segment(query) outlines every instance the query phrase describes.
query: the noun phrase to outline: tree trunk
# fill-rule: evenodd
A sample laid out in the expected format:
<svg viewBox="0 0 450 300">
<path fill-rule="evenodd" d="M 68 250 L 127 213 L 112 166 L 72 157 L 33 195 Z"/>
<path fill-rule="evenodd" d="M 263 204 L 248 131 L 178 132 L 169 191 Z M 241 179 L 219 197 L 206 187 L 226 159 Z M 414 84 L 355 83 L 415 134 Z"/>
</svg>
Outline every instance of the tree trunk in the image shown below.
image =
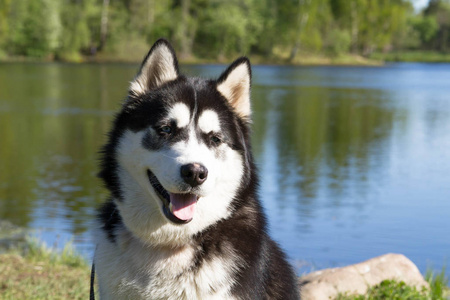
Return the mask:
<svg viewBox="0 0 450 300">
<path fill-rule="evenodd" d="M 290 54 L 289 61 L 290 62 L 292 62 L 295 58 L 300 47 L 301 42 L 300 39 L 301 33 L 305 24 L 308 22 L 309 14 L 307 13 L 303 13 L 299 12 L 299 18 L 297 30 L 295 37 L 295 41 Z M 302 1 L 300 0 L 299 2 L 301 6 Z"/>
<path fill-rule="evenodd" d="M 108 12 L 110 0 L 103 0 L 102 10 L 101 17 L 100 39 L 100 43 L 98 49 L 99 51 L 102 50 L 106 43 L 107 36 L 108 30 Z"/>
<path fill-rule="evenodd" d="M 267 31 L 271 33 L 270 34 L 269 39 L 265 40 L 264 43 L 263 50 L 264 48 L 264 54 L 265 58 L 272 57 L 274 44 L 275 43 L 274 36 L 274 31 L 270 29 Z M 271 19 L 275 20 L 277 17 L 277 3 L 275 0 L 271 0 L 269 5 L 270 9 L 269 11 L 270 11 L 269 19 Z"/>
<path fill-rule="evenodd" d="M 446 52 L 447 50 L 448 31 L 450 29 L 446 26 L 443 26 L 442 35 L 441 46 L 441 50 L 442 52 Z"/>
<path fill-rule="evenodd" d="M 355 1 L 351 1 L 351 50 L 354 54 L 358 52 L 358 15 L 357 8 L 355 4 Z"/>
<path fill-rule="evenodd" d="M 155 15 L 154 10 L 155 12 L 155 5 L 154 0 L 148 0 L 148 13 L 147 20 L 149 24 L 153 24 L 154 23 Z"/>
<path fill-rule="evenodd" d="M 191 1 L 189 0 L 182 0 L 182 12 L 181 21 L 180 40 L 181 52 L 180 57 L 183 58 L 187 58 L 191 56 L 192 52 L 192 43 L 190 43 L 189 20 L 189 12 Z"/>
</svg>

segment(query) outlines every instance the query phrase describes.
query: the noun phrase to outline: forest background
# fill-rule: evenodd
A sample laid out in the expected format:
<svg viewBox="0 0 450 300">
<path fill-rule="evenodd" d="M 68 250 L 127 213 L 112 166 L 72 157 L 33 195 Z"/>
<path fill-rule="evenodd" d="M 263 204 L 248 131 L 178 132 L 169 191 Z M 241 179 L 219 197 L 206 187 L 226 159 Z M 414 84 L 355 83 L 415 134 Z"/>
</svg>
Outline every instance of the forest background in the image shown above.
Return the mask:
<svg viewBox="0 0 450 300">
<path fill-rule="evenodd" d="M 450 61 L 450 0 L 431 0 L 421 11 L 416 11 L 410 1 L 402 0 L 170 0 L 166 1 L 154 0 L 0 0 L 0 60 L 90 61 L 139 61 L 158 37 L 166 37 L 173 43 L 183 62 L 202 62 L 225 61 L 237 55 L 246 55 L 261 63 L 326 63 L 344 57 L 344 62 L 366 62 L 374 60 Z"/>
</svg>

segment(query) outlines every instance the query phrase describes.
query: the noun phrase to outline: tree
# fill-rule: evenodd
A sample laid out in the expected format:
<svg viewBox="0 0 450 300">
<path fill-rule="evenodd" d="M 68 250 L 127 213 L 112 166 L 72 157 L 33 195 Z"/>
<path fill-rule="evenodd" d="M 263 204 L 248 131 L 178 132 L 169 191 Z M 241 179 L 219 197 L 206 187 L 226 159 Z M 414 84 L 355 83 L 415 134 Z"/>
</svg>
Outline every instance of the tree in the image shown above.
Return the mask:
<svg viewBox="0 0 450 300">
<path fill-rule="evenodd" d="M 9 17 L 11 5 L 11 0 L 0 0 L 0 48 L 4 46 L 7 41 L 8 36 L 9 32 Z"/>
<path fill-rule="evenodd" d="M 101 50 L 104 46 L 105 45 L 108 32 L 108 13 L 110 0 L 103 0 L 102 5 L 101 22 L 100 33 L 100 37 L 99 50 Z"/>
<path fill-rule="evenodd" d="M 24 0 L 22 1 L 14 1 L 11 3 L 10 22 L 11 20 L 8 45 L 10 45 L 8 51 L 14 54 L 24 55 L 38 57 L 44 57 L 52 54 L 59 46 L 60 36 L 62 29 L 59 12 L 59 4 L 57 0 Z"/>
<path fill-rule="evenodd" d="M 258 10 L 255 4 L 258 0 L 250 0 L 236 1 L 238 0 L 222 1 L 216 0 L 209 2 L 209 6 L 198 13 L 201 26 L 199 26 L 198 34 L 195 41 L 197 45 L 196 49 L 202 54 L 209 56 L 216 53 L 220 57 L 228 56 L 236 53 L 249 54 L 250 50 L 258 41 L 258 39 L 262 33 L 262 23 L 261 16 L 262 12 Z"/>
<path fill-rule="evenodd" d="M 439 29 L 439 25 L 436 19 L 432 16 L 418 16 L 411 19 L 411 26 L 418 36 L 420 45 L 426 48 L 433 39 L 435 39 Z"/>
<path fill-rule="evenodd" d="M 424 16 L 431 17 L 435 19 L 438 25 L 438 29 L 435 37 L 432 41 L 432 44 L 435 49 L 442 51 L 447 51 L 450 37 L 450 2 L 442 0 L 430 0 L 429 5 L 425 8 L 424 12 Z"/>
<path fill-rule="evenodd" d="M 57 59 L 81 60 L 83 55 L 92 55 L 99 52 L 123 58 L 140 56 L 157 38 L 164 37 L 171 39 L 182 60 L 194 56 L 200 57 L 223 58 L 238 54 L 254 54 L 265 57 L 275 55 L 294 61 L 300 51 L 338 55 L 349 52 L 368 55 L 374 51 L 387 51 L 394 48 L 409 47 L 421 47 L 446 50 L 450 37 L 450 0 L 431 0 L 423 15 L 412 16 L 412 7 L 408 0 L 169 0 L 165 1 L 149 0 L 0 0 L 0 54 L 48 57 L 55 55 Z"/>
</svg>

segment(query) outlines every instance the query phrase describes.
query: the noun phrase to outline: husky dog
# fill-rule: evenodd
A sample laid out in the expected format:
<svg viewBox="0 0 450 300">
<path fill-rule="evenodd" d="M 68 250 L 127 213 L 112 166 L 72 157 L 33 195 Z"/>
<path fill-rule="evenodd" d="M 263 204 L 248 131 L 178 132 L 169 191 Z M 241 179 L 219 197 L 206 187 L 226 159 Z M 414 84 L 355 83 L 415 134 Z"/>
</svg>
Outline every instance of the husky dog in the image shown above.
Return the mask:
<svg viewBox="0 0 450 300">
<path fill-rule="evenodd" d="M 110 192 L 110 198 L 98 211 L 97 248 L 94 261 L 96 267 L 101 299 L 299 299 L 296 278 L 283 253 L 267 233 L 266 222 L 257 194 L 258 180 L 250 147 L 250 98 L 251 70 L 249 60 L 244 57 L 237 59 L 216 81 L 187 77 L 180 74 L 174 50 L 166 40 L 161 39 L 155 43 L 145 58 L 137 75 L 131 83 L 128 95 L 121 110 L 116 117 L 107 143 L 103 148 L 100 176 Z"/>
</svg>

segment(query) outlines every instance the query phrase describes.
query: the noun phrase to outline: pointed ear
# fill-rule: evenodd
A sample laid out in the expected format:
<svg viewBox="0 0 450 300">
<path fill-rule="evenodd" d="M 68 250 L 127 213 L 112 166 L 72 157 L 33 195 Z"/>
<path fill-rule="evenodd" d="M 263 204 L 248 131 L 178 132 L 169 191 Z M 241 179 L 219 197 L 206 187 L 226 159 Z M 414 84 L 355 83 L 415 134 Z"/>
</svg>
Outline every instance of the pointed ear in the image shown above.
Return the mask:
<svg viewBox="0 0 450 300">
<path fill-rule="evenodd" d="M 250 102 L 251 70 L 250 61 L 245 57 L 241 57 L 232 63 L 225 72 L 221 75 L 217 81 L 217 89 L 229 102 L 239 116 L 248 121 L 250 120 L 251 111 Z"/>
<path fill-rule="evenodd" d="M 160 86 L 165 83 L 176 79 L 179 75 L 178 62 L 174 50 L 168 41 L 164 39 L 159 39 L 152 47 L 143 62 L 137 75 L 131 83 L 129 90 L 131 94 L 140 95 L 147 93 L 147 92 Z"/>
</svg>

